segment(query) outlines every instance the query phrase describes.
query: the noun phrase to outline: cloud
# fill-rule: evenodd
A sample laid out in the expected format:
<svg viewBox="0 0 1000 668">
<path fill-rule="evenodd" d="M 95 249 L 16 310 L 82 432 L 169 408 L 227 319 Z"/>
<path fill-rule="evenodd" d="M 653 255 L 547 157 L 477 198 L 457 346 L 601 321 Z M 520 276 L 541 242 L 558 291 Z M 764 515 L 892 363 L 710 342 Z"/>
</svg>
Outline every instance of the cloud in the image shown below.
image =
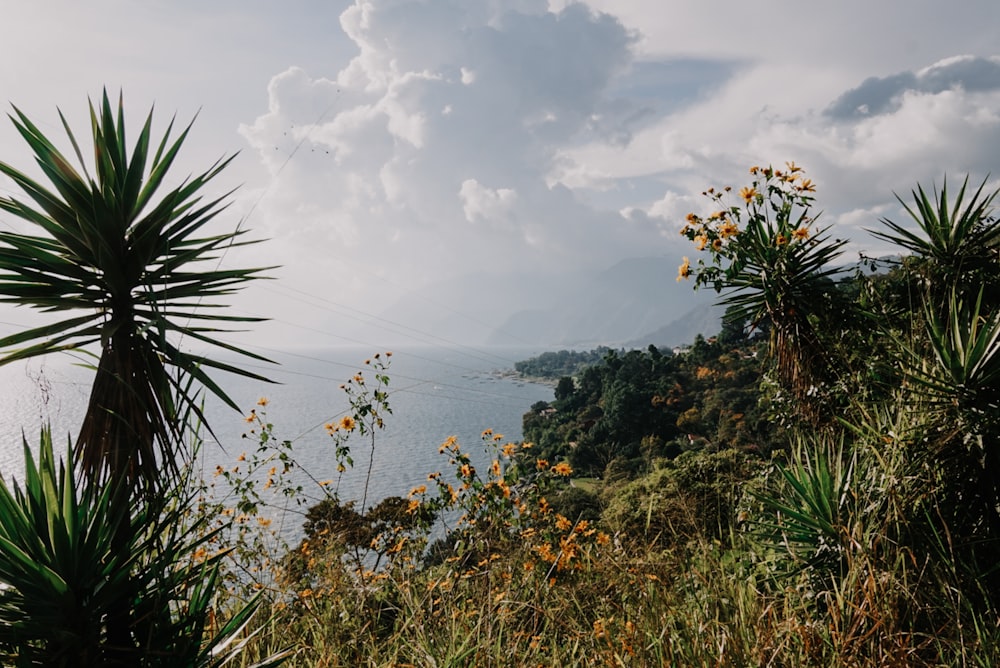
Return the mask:
<svg viewBox="0 0 1000 668">
<path fill-rule="evenodd" d="M 960 56 L 943 60 L 916 72 L 902 72 L 884 77 L 870 77 L 859 86 L 843 93 L 823 113 L 833 119 L 855 119 L 895 112 L 899 110 L 906 95 L 915 93 L 934 95 L 957 89 L 969 92 L 986 92 L 1000 90 L 1000 59 L 968 56 Z"/>
<path fill-rule="evenodd" d="M 621 255 L 641 254 L 647 229 L 624 223 L 614 210 L 597 209 L 549 178 L 564 146 L 590 140 L 625 145 L 648 116 L 642 103 L 614 96 L 609 91 L 632 62 L 631 46 L 636 38 L 614 18 L 574 3 L 557 12 L 547 12 L 545 3 L 445 2 L 430 3 L 402 0 L 360 0 L 343 12 L 340 25 L 358 49 L 354 57 L 324 78 L 293 67 L 273 77 L 268 88 L 268 111 L 240 129 L 273 177 L 259 217 L 273 234 L 309 250 L 333 244 L 379 265 L 379 273 L 401 277 L 408 285 L 440 278 L 440 271 L 458 273 L 482 269 L 484 256 L 499 257 L 508 268 L 557 270 L 613 264 Z"/>
</svg>

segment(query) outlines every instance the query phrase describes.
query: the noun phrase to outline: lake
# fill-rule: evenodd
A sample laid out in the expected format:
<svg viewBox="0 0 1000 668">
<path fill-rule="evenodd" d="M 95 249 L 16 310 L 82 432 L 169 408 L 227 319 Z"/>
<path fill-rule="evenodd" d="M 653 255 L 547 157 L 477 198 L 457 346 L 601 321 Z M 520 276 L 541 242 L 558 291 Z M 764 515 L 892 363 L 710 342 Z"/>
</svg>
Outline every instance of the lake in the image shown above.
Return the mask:
<svg viewBox="0 0 1000 668">
<path fill-rule="evenodd" d="M 540 350 L 412 347 L 392 351 L 388 389 L 392 415 L 387 416 L 385 429 L 377 433 L 368 498 L 370 503 L 391 495 L 405 495 L 413 487 L 426 481 L 427 473 L 447 468 L 447 458 L 438 454 L 438 446 L 452 434 L 479 463 L 486 462 L 480 435 L 487 427 L 511 440 L 521 439 L 521 418 L 534 402 L 552 399 L 552 388 L 521 381 L 498 372 L 512 369 L 514 362 L 538 354 Z M 316 480 L 337 479 L 333 443 L 322 426 L 345 415 L 349 405 L 340 385 L 362 370 L 371 385 L 373 373 L 363 361 L 382 351 L 355 347 L 292 351 L 254 350 L 280 363 L 272 368 L 257 363 L 241 365 L 271 378 L 279 384 L 268 384 L 227 374 L 216 377 L 225 390 L 248 413 L 262 396 L 267 398 L 266 417 L 274 426 L 275 438 L 292 441 L 296 461 Z M 0 465 L 5 479 L 23 474 L 21 431 L 34 443 L 43 420 L 51 423 L 58 443 L 65 443 L 70 433 L 75 434 L 85 408 L 94 371 L 78 366 L 78 361 L 63 355 L 0 367 Z M 234 466 L 240 454 L 255 444 L 242 438 L 249 426 L 242 415 L 216 401 L 207 401 L 206 412 L 217 439 L 205 439 L 204 470 L 213 471 L 216 465 Z M 355 437 L 350 442 L 355 465 L 338 483 L 341 499 L 359 499 L 364 490 L 371 443 Z"/>
</svg>

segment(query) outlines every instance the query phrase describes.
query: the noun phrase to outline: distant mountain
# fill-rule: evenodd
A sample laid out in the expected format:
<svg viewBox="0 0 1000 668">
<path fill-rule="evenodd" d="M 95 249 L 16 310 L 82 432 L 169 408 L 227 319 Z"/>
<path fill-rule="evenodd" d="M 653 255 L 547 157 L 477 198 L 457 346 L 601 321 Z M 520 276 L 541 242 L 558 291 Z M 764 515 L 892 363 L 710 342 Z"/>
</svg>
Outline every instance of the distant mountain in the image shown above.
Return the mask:
<svg viewBox="0 0 1000 668">
<path fill-rule="evenodd" d="M 666 258 L 635 258 L 621 261 L 608 269 L 583 278 L 560 294 L 552 294 L 548 307 L 524 309 L 513 314 L 488 338 L 487 343 L 505 345 L 520 342 L 542 345 L 587 348 L 599 345 L 620 346 L 654 337 L 648 341 L 661 345 L 673 345 L 689 342 L 706 326 L 712 334 L 718 330 L 709 316 L 691 317 L 709 310 L 715 293 L 695 292 L 690 282 L 676 282 L 676 262 Z"/>
<path fill-rule="evenodd" d="M 718 334 L 721 329 L 722 319 L 725 312 L 725 306 L 708 305 L 696 308 L 677 319 L 657 329 L 624 344 L 624 348 L 646 348 L 651 344 L 661 348 L 665 347 L 669 348 L 692 343 L 698 334 L 708 337 Z"/>
<path fill-rule="evenodd" d="M 373 323 L 380 341 L 397 336 L 408 342 L 417 341 L 439 346 L 443 343 L 589 349 L 602 345 L 620 347 L 673 346 L 691 342 L 696 334 L 717 334 L 720 314 L 711 306 L 716 296 L 712 291 L 694 291 L 691 281 L 676 282 L 676 258 L 649 257 L 625 259 L 606 269 L 572 274 L 506 274 L 482 273 L 430 285 L 405 295 L 380 313 Z"/>
</svg>

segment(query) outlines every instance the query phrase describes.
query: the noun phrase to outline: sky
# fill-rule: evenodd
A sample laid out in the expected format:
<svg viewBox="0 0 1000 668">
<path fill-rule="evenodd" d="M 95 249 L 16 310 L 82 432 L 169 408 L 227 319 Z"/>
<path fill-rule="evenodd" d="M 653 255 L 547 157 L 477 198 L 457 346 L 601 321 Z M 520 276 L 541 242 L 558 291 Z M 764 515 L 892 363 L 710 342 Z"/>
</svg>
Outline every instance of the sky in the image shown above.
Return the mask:
<svg viewBox="0 0 1000 668">
<path fill-rule="evenodd" d="M 86 3 L 57 0 L 7 6 L 0 32 L 0 92 L 59 141 L 58 106 L 81 135 L 87 131 L 86 99 L 122 91 L 128 116 L 139 122 L 153 105 L 157 128 L 198 117 L 174 171 L 178 180 L 227 155 L 239 154 L 217 180 L 218 192 L 239 186 L 220 225 L 241 226 L 266 242 L 225 256 L 231 266 L 279 265 L 270 281 L 249 287 L 232 308 L 275 319 L 255 328 L 255 340 L 273 345 L 360 343 L 376 346 L 413 333 L 438 343 L 499 326 L 513 309 L 541 304 L 553 285 L 582 272 L 603 270 L 628 257 L 661 257 L 673 266 L 693 250 L 678 234 L 687 212 L 712 208 L 700 193 L 709 186 L 747 185 L 749 165 L 797 162 L 817 185 L 817 205 L 834 235 L 850 239 L 847 257 L 884 251 L 867 233 L 883 217 L 904 220 L 893 194 L 970 176 L 976 184 L 995 172 L 1000 136 L 1000 4 L 993 0 L 892 0 L 819 3 L 637 0 L 285 0 L 96 0 Z M 0 159 L 18 166 L 31 162 L 9 124 L 0 128 Z M 3 311 L 0 320 L 14 327 L 30 320 L 21 311 Z M 447 331 L 458 315 L 469 325 L 461 333 Z"/>
</svg>

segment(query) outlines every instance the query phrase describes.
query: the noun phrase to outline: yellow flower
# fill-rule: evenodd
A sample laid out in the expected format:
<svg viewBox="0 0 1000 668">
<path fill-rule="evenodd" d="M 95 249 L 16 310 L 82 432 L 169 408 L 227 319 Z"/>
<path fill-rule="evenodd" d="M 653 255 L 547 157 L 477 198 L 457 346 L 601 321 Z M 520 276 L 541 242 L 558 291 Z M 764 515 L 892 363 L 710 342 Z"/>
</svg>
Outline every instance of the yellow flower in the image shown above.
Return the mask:
<svg viewBox="0 0 1000 668">
<path fill-rule="evenodd" d="M 546 470 L 549 466 L 549 462 L 544 459 L 538 459 L 536 462 L 536 468 L 539 470 Z"/>
<path fill-rule="evenodd" d="M 722 239 L 726 239 L 739 233 L 738 227 L 733 223 L 727 220 L 724 224 L 719 227 L 718 231 Z"/>
<path fill-rule="evenodd" d="M 751 175 L 755 175 L 762 170 L 761 169 L 760 167 L 755 165 L 750 168 L 749 172 Z"/>
<path fill-rule="evenodd" d="M 352 431 L 355 429 L 356 423 L 353 417 L 349 416 L 344 416 L 339 423 L 338 427 L 347 431 Z"/>
<path fill-rule="evenodd" d="M 425 493 L 427 489 L 426 485 L 422 484 L 415 487 L 409 492 L 409 496 L 421 495 Z"/>
<path fill-rule="evenodd" d="M 805 227 L 800 227 L 792 232 L 792 236 L 794 240 L 803 240 L 807 239 L 809 235 L 809 230 Z"/>
<path fill-rule="evenodd" d="M 712 247 L 714 251 L 720 251 L 723 246 L 723 241 L 720 237 L 712 241 Z"/>
<path fill-rule="evenodd" d="M 694 224 L 698 222 L 698 216 L 692 212 L 693 213 L 688 213 L 686 217 L 686 221 L 691 224 Z"/>
<path fill-rule="evenodd" d="M 560 514 L 556 514 L 556 528 L 561 531 L 566 531 L 570 529 L 573 525 L 571 521 L 567 518 Z"/>
<path fill-rule="evenodd" d="M 693 240 L 698 251 L 702 251 L 708 243 L 708 237 L 703 234 L 701 235 L 695 236 Z"/>
<path fill-rule="evenodd" d="M 781 246 L 787 244 L 788 240 L 783 234 L 779 234 L 776 238 L 775 241 L 776 245 Z"/>
<path fill-rule="evenodd" d="M 493 435 L 493 430 L 488 428 L 489 429 L 484 430 L 481 435 L 484 439 Z"/>
<path fill-rule="evenodd" d="M 491 472 L 494 477 L 499 477 L 501 473 L 501 468 L 500 464 L 498 460 L 493 460 L 491 466 Z"/>
<path fill-rule="evenodd" d="M 564 462 L 560 462 L 553 467 L 553 471 L 558 474 L 564 476 L 569 476 L 572 472 L 572 468 L 568 463 Z"/>
<path fill-rule="evenodd" d="M 407 514 L 413 514 L 419 509 L 421 504 L 419 500 L 414 499 L 409 501 L 407 509 Z"/>
<path fill-rule="evenodd" d="M 798 166 L 793 161 L 785 163 L 790 173 L 795 173 L 803 170 Z"/>
<path fill-rule="evenodd" d="M 812 181 L 809 179 L 803 179 L 796 188 L 801 192 L 815 192 L 816 188 Z"/>
<path fill-rule="evenodd" d="M 265 407 L 269 404 L 269 399 L 266 397 L 262 397 L 258 400 L 257 404 L 258 406 Z"/>
<path fill-rule="evenodd" d="M 758 195 L 755 189 L 751 187 L 743 187 L 739 193 L 741 198 L 748 204 Z"/>
<path fill-rule="evenodd" d="M 691 275 L 690 262 L 687 257 L 683 257 L 683 263 L 679 266 L 678 271 L 677 282 L 686 279 Z"/>
<path fill-rule="evenodd" d="M 475 472 L 475 468 L 468 464 L 463 464 L 460 468 L 460 472 L 463 477 L 467 478 L 473 476 Z"/>
</svg>

